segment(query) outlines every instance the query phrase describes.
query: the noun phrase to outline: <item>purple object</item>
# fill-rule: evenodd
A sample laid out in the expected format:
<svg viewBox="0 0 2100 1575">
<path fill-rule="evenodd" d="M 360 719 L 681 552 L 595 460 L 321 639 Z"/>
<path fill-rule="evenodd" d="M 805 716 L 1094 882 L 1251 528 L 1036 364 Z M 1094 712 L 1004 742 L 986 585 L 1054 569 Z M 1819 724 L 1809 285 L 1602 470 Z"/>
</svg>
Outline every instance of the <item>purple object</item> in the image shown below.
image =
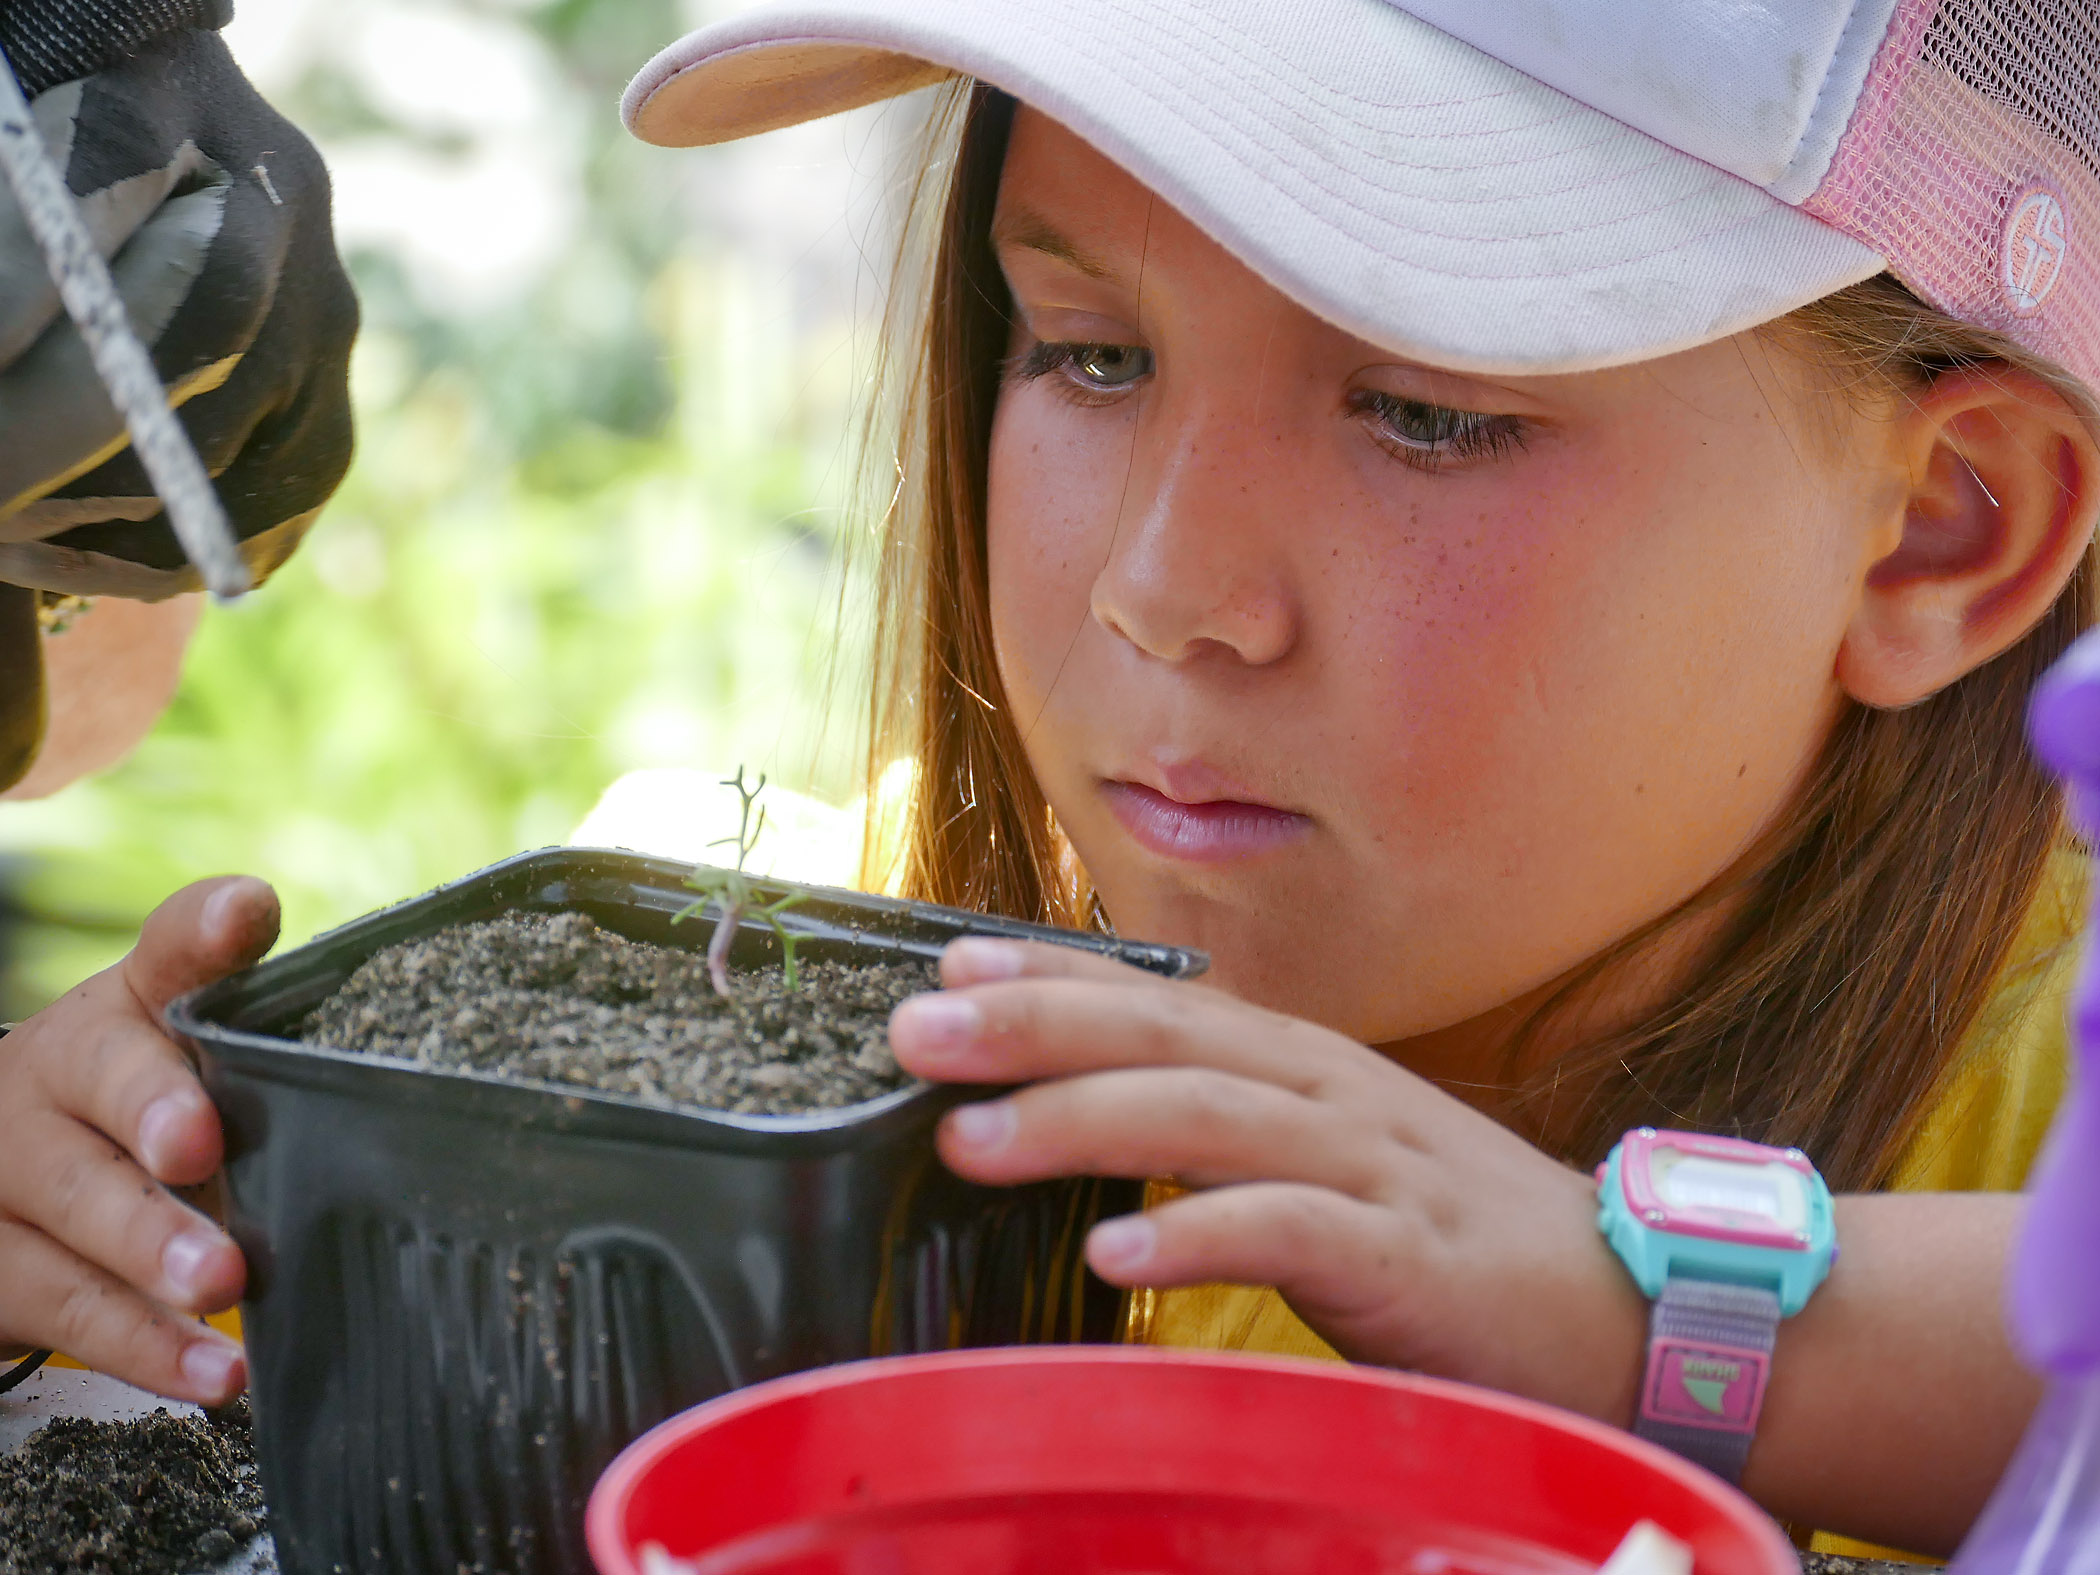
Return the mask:
<svg viewBox="0 0 2100 1575">
<path fill-rule="evenodd" d="M 2011 1272 L 2009 1313 L 2014 1338 L 2028 1362 L 2051 1379 L 2050 1388 L 2004 1477 L 1951 1568 L 1950 1575 L 2100 1575 L 2100 967 L 2090 938 L 2073 1001 L 2071 1088 L 2033 1177 L 2029 1209 Z M 2034 697 L 2029 725 L 2037 753 L 2065 781 L 2073 818 L 2088 837 L 2100 837 L 2100 633 L 2085 635 L 2046 676 Z"/>
<path fill-rule="evenodd" d="M 2073 1066 L 2068 1097 L 2036 1169 L 2029 1212 L 2012 1271 L 2011 1317 L 2014 1334 L 2027 1360 L 2039 1370 L 2059 1377 L 2100 1373 L 2100 976 L 2089 943 L 2072 1005 Z M 2029 724 L 2037 752 L 2065 781 L 2075 819 L 2089 837 L 2100 833 L 2100 637 L 2089 633 L 2046 675 L 2034 698 Z"/>
</svg>

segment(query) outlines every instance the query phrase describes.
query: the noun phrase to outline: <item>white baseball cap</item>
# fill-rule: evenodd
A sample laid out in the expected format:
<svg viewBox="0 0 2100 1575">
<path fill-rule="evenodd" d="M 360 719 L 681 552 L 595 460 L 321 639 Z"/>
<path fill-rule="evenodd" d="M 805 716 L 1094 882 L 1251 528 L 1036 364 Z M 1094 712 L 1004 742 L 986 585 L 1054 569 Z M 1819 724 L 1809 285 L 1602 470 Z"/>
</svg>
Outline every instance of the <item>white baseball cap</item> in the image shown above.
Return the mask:
<svg viewBox="0 0 2100 1575">
<path fill-rule="evenodd" d="M 1122 165 L 1289 297 L 1362 338 L 1433 364 L 1486 373 L 1557 373 L 1627 363 L 1713 342 L 1889 268 L 1942 311 L 1999 330 L 2100 386 L 2100 0 L 773 0 L 672 44 L 637 75 L 622 102 L 627 125 L 644 140 L 673 147 L 717 143 L 816 118 L 962 75 L 993 85 L 1061 122 Z"/>
</svg>

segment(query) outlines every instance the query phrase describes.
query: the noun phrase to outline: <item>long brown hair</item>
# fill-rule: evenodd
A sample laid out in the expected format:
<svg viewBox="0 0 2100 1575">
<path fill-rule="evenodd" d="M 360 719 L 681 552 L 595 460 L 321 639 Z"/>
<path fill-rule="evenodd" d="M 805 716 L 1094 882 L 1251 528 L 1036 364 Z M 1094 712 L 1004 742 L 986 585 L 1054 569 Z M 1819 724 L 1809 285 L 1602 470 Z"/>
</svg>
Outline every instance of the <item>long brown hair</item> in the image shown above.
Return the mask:
<svg viewBox="0 0 2100 1575">
<path fill-rule="evenodd" d="M 1767 840 L 1737 871 L 1580 968 L 1530 1020 L 1536 1034 L 1688 913 L 1726 903 L 1723 930 L 1679 992 L 1636 1022 L 1591 1038 L 1499 1107 L 1505 1119 L 1551 1131 L 1563 1158 L 1591 1164 L 1626 1127 L 1654 1121 L 1803 1146 L 1840 1189 L 1883 1184 L 1944 1083 L 1963 1037 L 1991 997 L 2065 833 L 2059 793 L 2024 747 L 2025 701 L 2042 673 L 2092 622 L 2097 569 L 2090 549 L 2065 594 L 2015 647 L 1924 702 L 1898 711 L 1851 706 L 1833 732 L 1810 782 Z M 912 796 L 899 817 L 870 825 L 870 857 L 910 896 L 1055 923 L 1100 922 L 1091 893 L 1029 768 L 994 662 L 986 564 L 986 455 L 1012 307 L 988 237 L 1014 106 L 1002 93 L 959 82 L 932 117 L 934 146 L 909 205 L 890 332 L 904 348 L 892 367 L 897 425 L 870 438 L 891 482 L 880 528 L 869 783 L 900 757 L 916 763 Z M 1819 301 L 1775 326 L 1848 388 L 1900 397 L 1954 368 L 2014 364 L 2047 380 L 2100 430 L 2100 417 L 2083 387 L 2002 339 L 1934 312 L 1886 275 Z M 1582 1090 L 1579 1113 L 1541 1118 L 1566 1089 Z"/>
</svg>

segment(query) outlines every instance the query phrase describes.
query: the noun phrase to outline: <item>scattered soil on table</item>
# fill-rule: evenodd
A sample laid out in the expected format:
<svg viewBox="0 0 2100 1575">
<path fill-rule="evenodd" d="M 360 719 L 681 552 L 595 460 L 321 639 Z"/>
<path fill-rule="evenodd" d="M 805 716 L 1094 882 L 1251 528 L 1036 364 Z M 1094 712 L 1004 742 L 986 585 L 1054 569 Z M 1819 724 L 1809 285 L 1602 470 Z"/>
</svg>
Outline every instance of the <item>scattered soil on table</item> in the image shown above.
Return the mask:
<svg viewBox="0 0 2100 1575">
<path fill-rule="evenodd" d="M 133 1421 L 107 1423 L 63 1416 L 44 1425 L 14 1452 L 0 1457 L 0 1575 L 189 1575 L 224 1563 L 250 1544 L 266 1525 L 251 1445 L 246 1399 L 221 1412 L 179 1418 L 163 1410 Z"/>
<path fill-rule="evenodd" d="M 301 1023 L 300 1036 L 310 1044 L 516 1080 L 585 1086 L 667 1106 L 692 1106 L 743 1113 L 784 1114 L 857 1105 L 910 1083 L 887 1047 L 887 1019 L 898 1002 L 936 986 L 932 965 L 914 960 L 863 965 L 804 960 L 792 992 L 778 967 L 734 974 L 730 998 L 715 994 L 703 954 L 627 940 L 575 912 L 552 915 L 520 912 L 436 932 L 376 953 Z M 695 928 L 703 943 L 713 921 Z"/>
</svg>

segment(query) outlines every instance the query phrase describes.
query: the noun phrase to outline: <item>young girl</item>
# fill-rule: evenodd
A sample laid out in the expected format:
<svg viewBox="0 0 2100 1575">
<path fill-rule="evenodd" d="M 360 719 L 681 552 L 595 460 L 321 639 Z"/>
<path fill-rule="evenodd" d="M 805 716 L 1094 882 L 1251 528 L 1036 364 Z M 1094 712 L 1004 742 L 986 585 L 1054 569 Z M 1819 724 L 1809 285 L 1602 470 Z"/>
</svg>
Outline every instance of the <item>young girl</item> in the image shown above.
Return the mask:
<svg viewBox="0 0 2100 1575">
<path fill-rule="evenodd" d="M 1640 1122 L 1801 1146 L 1837 1188 L 1841 1262 L 1778 1337 L 1744 1484 L 1783 1518 L 1930 1549 L 1955 1543 L 2005 1461 L 2034 1397 L 2000 1333 L 1997 1288 L 2017 1200 L 1876 1189 L 2016 1187 L 2055 1097 L 2061 956 L 2080 881 L 2053 796 L 2020 740 L 2028 688 L 2091 618 L 2088 546 L 2100 507 L 2100 291 L 2080 238 L 2100 232 L 2093 20 L 2072 0 L 2023 0 L 2019 49 L 1978 0 L 1712 7 L 1592 0 L 1465 8 L 1430 0 L 817 0 L 759 9 L 675 45 L 629 91 L 630 123 L 655 142 L 720 141 L 950 77 L 923 188 L 929 278 L 899 277 L 896 317 L 916 334 L 883 551 L 873 763 L 916 762 L 901 878 L 915 895 L 1207 947 L 1207 986 L 1164 985 L 1058 951 L 965 942 L 892 1028 L 899 1056 L 925 1077 L 1027 1087 L 956 1112 L 941 1140 L 951 1166 L 993 1183 L 1079 1172 L 1163 1179 L 1154 1209 L 1095 1229 L 1090 1261 L 1132 1294 L 1134 1338 L 1380 1361 L 1498 1386 L 1630 1425 L 1649 1358 L 1650 1306 L 1597 1227 L 1596 1162 Z M 0 1208 L 32 1223 L 52 1285 L 36 1319 L 0 1325 L 185 1394 L 186 1326 L 157 1312 L 231 1295 L 239 1259 L 147 1186 L 208 1171 L 216 1129 L 150 1011 L 172 983 L 233 963 L 268 921 L 258 891 L 179 897 L 119 980 L 33 1024 L 33 1079 L 0 1057 L 0 1098 L 73 1143 L 83 1122 L 112 1138 L 61 1187 L 0 1153 Z M 106 1047 L 96 1078 L 59 1075 L 81 1040 Z"/>
<path fill-rule="evenodd" d="M 950 1119 L 948 1163 L 994 1183 L 1081 1172 L 1176 1179 L 1148 1214 L 1097 1228 L 1090 1261 L 1133 1296 L 1135 1337 L 1344 1356 L 1483 1381 L 1627 1424 L 1646 1368 L 1648 1304 L 1597 1229 L 1596 1163 L 1643 1122 L 1801 1146 L 1839 1189 L 2017 1187 L 2060 1078 L 2060 967 L 2081 874 L 2021 737 L 2026 693 L 2092 615 L 2088 545 L 2100 506 L 2100 280 L 2083 245 L 2100 236 L 2099 22 L 2073 4 L 1455 5 L 1442 1 L 827 0 L 759 10 L 678 43 L 640 74 L 625 106 L 640 136 L 676 146 L 741 136 L 955 75 L 923 187 L 931 276 L 899 275 L 895 315 L 917 330 L 884 548 L 874 764 L 916 761 L 903 884 L 921 896 L 1207 947 L 1211 988 L 1164 986 L 1057 953 L 966 943 L 893 1027 L 900 1057 L 928 1078 L 1031 1085 Z M 2010 1197 L 1847 1197 L 1837 1209 L 1842 1265 L 1780 1334 L 1745 1484 L 1785 1518 L 1935 1549 L 1959 1539 L 2033 1398 L 1998 1332 L 1998 1268 L 2016 1212 Z"/>
</svg>

